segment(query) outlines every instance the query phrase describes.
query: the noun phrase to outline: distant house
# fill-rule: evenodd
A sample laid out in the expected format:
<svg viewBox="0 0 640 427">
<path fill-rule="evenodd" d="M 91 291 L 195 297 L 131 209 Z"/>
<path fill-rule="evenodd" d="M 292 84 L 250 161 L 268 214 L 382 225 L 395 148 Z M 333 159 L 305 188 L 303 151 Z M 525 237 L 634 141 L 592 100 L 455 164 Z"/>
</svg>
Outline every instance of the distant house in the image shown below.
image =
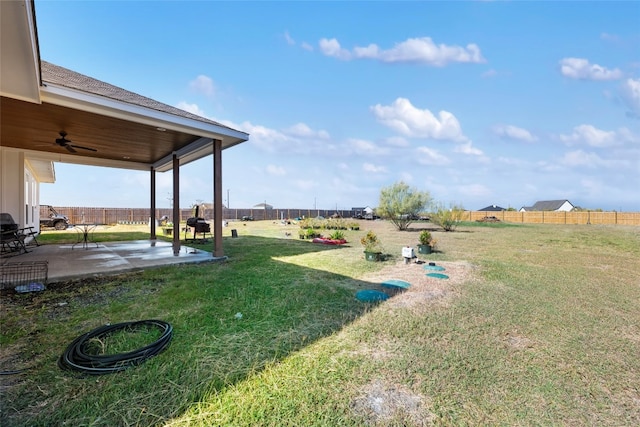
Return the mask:
<svg viewBox="0 0 640 427">
<path fill-rule="evenodd" d="M 502 207 L 495 205 L 491 205 L 477 211 L 486 212 L 493 212 L 506 211 L 506 209 Z"/>
<path fill-rule="evenodd" d="M 354 213 L 356 215 L 361 215 L 372 214 L 374 213 L 374 209 L 368 206 L 364 207 L 352 207 L 351 209 Z"/>
<path fill-rule="evenodd" d="M 567 212 L 572 211 L 575 207 L 567 200 L 551 200 L 547 201 L 540 201 L 536 202 L 533 206 L 527 207 L 522 207 L 519 212 L 536 211 L 563 211 Z"/>
<path fill-rule="evenodd" d="M 273 206 L 266 203 L 260 203 L 253 206 L 254 209 L 265 209 L 265 210 L 269 209 L 273 209 Z"/>
</svg>

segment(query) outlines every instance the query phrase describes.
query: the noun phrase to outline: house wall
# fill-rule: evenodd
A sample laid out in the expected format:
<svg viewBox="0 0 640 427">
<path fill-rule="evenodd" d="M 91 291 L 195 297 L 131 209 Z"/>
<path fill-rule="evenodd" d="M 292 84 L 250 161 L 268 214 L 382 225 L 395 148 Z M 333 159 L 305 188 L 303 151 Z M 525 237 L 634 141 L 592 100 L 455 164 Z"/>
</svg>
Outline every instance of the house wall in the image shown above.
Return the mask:
<svg viewBox="0 0 640 427">
<path fill-rule="evenodd" d="M 22 228 L 32 226 L 36 229 L 39 229 L 39 184 L 33 172 L 26 164 L 24 153 L 17 151 L 0 149 L 0 212 L 9 213 L 17 224 Z"/>
<path fill-rule="evenodd" d="M 556 210 L 559 211 L 564 212 L 568 212 L 572 210 L 574 207 L 572 204 L 567 201 L 566 201 Z"/>
<path fill-rule="evenodd" d="M 10 213 L 16 223 L 22 224 L 24 219 L 24 209 L 21 207 L 24 206 L 24 157 L 23 153 L 6 150 L 0 148 L 0 162 L 1 166 L 0 181 L 0 212 Z"/>
</svg>

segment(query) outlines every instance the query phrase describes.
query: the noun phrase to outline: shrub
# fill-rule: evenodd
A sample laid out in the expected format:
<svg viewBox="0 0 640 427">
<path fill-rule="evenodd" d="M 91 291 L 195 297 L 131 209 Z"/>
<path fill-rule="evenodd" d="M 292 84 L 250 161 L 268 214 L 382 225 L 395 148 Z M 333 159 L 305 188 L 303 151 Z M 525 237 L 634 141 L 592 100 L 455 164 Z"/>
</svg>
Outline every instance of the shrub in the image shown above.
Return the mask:
<svg viewBox="0 0 640 427">
<path fill-rule="evenodd" d="M 419 236 L 419 241 L 421 245 L 427 245 L 431 246 L 432 244 L 432 237 L 431 233 L 427 230 L 422 230 Z"/>
<path fill-rule="evenodd" d="M 458 224 L 462 219 L 465 211 L 463 207 L 458 205 L 453 205 L 448 209 L 441 205 L 439 205 L 436 210 L 431 216 L 431 221 L 435 224 L 441 227 L 446 231 L 454 231 Z"/>
<path fill-rule="evenodd" d="M 380 242 L 377 236 L 373 231 L 369 230 L 361 239 L 360 242 L 364 247 L 366 252 L 380 252 Z"/>
<path fill-rule="evenodd" d="M 333 240 L 342 240 L 345 238 L 344 233 L 343 231 L 339 230 L 334 230 L 330 236 L 330 238 Z"/>
</svg>

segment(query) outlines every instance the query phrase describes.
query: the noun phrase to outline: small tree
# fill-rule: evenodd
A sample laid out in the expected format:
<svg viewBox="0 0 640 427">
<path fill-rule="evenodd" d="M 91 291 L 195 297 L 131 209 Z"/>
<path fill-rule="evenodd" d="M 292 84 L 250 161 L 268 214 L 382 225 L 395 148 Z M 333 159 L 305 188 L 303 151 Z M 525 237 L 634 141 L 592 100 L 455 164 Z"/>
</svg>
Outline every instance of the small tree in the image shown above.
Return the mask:
<svg viewBox="0 0 640 427">
<path fill-rule="evenodd" d="M 431 221 L 435 224 L 441 227 L 446 231 L 454 231 L 458 224 L 462 220 L 465 210 L 461 205 L 452 204 L 450 208 L 445 208 L 443 204 L 438 204 L 435 208 L 434 212 L 431 216 Z"/>
<path fill-rule="evenodd" d="M 390 220 L 399 230 L 406 230 L 419 213 L 424 210 L 431 200 L 429 192 L 422 192 L 414 188 L 410 188 L 409 185 L 401 181 L 381 190 L 379 201 L 379 205 L 376 210 L 377 214 L 383 218 Z"/>
</svg>

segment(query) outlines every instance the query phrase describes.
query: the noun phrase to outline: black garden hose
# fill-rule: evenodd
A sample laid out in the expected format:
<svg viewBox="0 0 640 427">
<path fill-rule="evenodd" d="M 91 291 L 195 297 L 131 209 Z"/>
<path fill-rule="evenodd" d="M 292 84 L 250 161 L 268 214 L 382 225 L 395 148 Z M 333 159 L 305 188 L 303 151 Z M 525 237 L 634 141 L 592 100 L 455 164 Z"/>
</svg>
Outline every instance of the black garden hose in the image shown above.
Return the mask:
<svg viewBox="0 0 640 427">
<path fill-rule="evenodd" d="M 147 359 L 156 355 L 163 351 L 170 343 L 173 331 L 172 327 L 169 323 L 158 320 L 143 320 L 141 321 L 127 322 L 99 327 L 75 339 L 67 348 L 58 360 L 58 364 L 62 368 L 81 372 L 93 375 L 99 375 L 117 372 L 142 363 Z M 134 329 L 142 325 L 148 325 L 160 328 L 163 332 L 159 339 L 148 345 L 127 353 L 104 355 L 94 355 L 86 354 L 88 340 L 101 338 L 119 330 Z"/>
</svg>

